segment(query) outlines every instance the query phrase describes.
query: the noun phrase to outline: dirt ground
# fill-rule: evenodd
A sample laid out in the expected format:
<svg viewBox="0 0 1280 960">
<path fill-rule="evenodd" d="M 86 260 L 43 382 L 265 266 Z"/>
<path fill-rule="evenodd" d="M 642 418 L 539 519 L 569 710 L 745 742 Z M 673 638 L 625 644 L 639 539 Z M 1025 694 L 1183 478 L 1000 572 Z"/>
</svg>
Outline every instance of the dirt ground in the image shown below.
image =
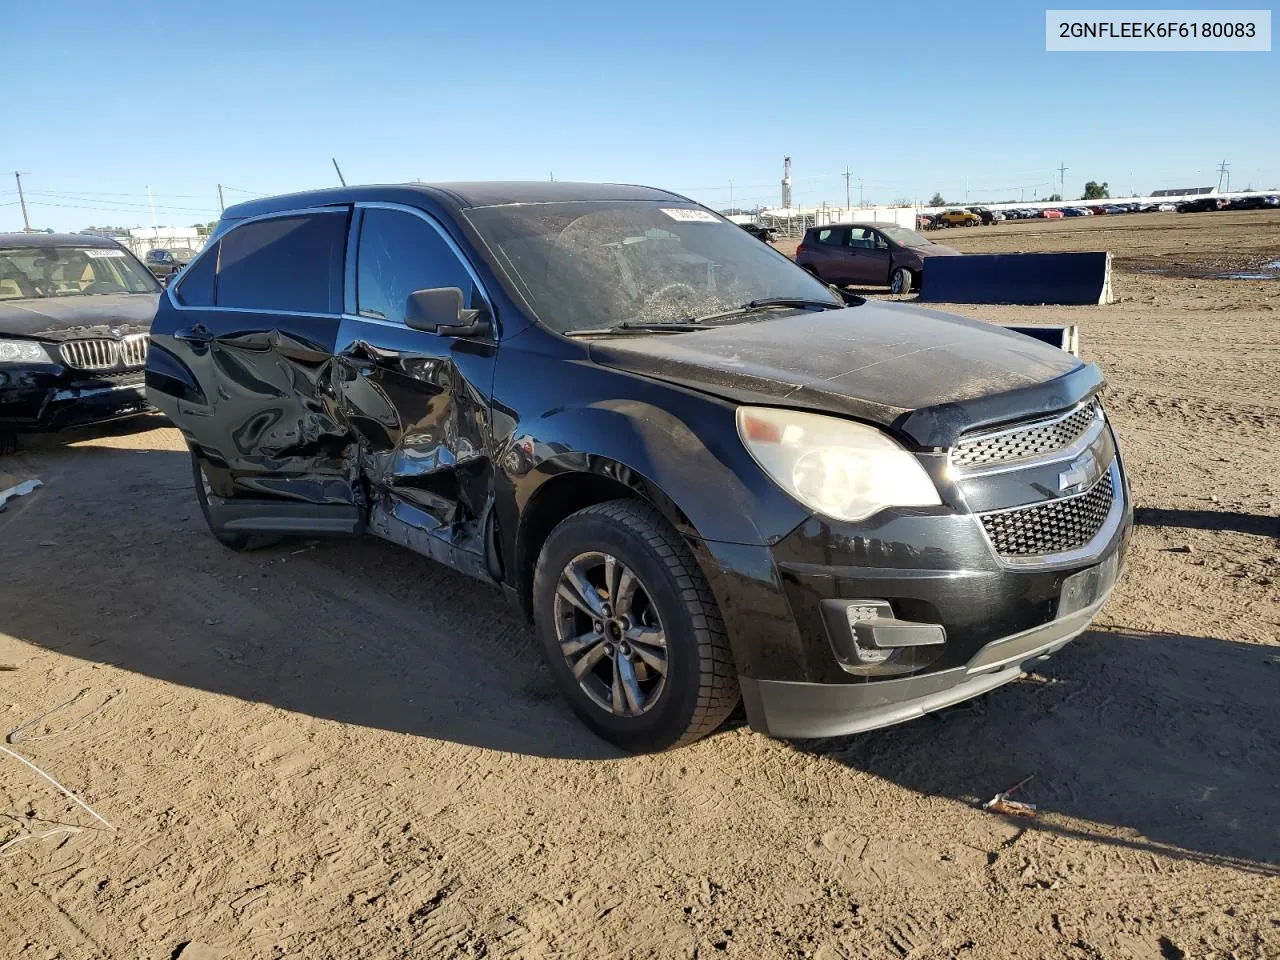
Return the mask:
<svg viewBox="0 0 1280 960">
<path fill-rule="evenodd" d="M 204 530 L 177 432 L 154 420 L 36 442 L 0 461 L 0 489 L 34 475 L 45 483 L 0 516 L 0 733 L 17 732 L 5 748 L 31 760 L 112 824 L 110 830 L 10 754 L 0 754 L 0 958 L 39 958 L 780 957 L 847 958 L 1256 958 L 1280 956 L 1280 738 L 1280 282 L 1208 279 L 1280 258 L 1280 212 L 1100 218 L 939 232 L 935 238 L 968 250 L 1111 249 L 1117 257 L 1116 304 L 1089 308 L 956 308 L 969 316 L 1080 323 L 1082 351 L 1109 375 L 1107 402 L 1133 476 L 1139 519 L 1126 575 L 1098 623 L 1035 676 L 967 705 L 895 728 L 846 739 L 788 743 L 753 734 L 738 723 L 689 748 L 661 756 L 624 757 L 586 732 L 558 698 L 528 629 L 491 590 L 384 543 L 290 543 L 246 556 L 226 552 Z M 1010 819 L 981 810 L 981 801 L 1033 774 L 1017 796 L 1040 806 L 1036 819 Z"/>
</svg>

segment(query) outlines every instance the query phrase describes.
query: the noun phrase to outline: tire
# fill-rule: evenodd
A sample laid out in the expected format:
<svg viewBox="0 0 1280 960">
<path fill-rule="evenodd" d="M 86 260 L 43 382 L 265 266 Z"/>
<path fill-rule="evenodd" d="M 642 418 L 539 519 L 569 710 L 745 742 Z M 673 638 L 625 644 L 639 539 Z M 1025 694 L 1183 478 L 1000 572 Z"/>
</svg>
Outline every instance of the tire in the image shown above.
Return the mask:
<svg viewBox="0 0 1280 960">
<path fill-rule="evenodd" d="M 911 272 L 908 268 L 902 267 L 897 267 L 892 271 L 890 285 L 892 294 L 907 294 L 911 292 L 913 285 L 913 277 Z"/>
<path fill-rule="evenodd" d="M 238 552 L 255 550 L 270 546 L 280 541 L 281 537 L 277 535 L 265 534 L 232 533 L 216 528 L 212 522 L 208 499 L 211 491 L 193 450 L 191 456 L 193 479 L 197 499 L 202 513 L 212 535 L 225 547 Z"/>
<path fill-rule="evenodd" d="M 736 671 L 717 604 L 687 545 L 653 506 L 639 500 L 613 500 L 582 509 L 561 522 L 546 539 L 535 569 L 532 594 L 535 625 L 556 683 L 578 717 L 599 736 L 631 752 L 654 752 L 688 744 L 714 731 L 732 713 L 740 697 Z"/>
</svg>

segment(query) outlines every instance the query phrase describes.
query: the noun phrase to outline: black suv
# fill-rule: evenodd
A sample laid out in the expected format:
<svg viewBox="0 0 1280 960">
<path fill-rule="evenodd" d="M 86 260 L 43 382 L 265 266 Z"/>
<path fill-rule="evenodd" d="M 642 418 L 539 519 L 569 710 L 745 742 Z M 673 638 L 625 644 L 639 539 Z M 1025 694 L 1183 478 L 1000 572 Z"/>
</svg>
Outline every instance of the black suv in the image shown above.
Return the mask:
<svg viewBox="0 0 1280 960">
<path fill-rule="evenodd" d="M 112 419 L 147 411 L 142 375 L 148 346 L 148 331 L 160 290 L 158 282 L 131 253 L 112 240 L 91 235 L 31 234 L 0 234 L 0 450 L 10 447 L 18 431 L 45 430 Z"/>
<path fill-rule="evenodd" d="M 157 248 L 146 252 L 144 262 L 154 275 L 161 279 L 173 277 L 194 258 L 195 252 L 188 248 L 177 248 L 173 249 Z"/>
<path fill-rule="evenodd" d="M 1055 651 L 1086 627 L 1113 587 L 1131 520 L 1125 478 L 1099 398 L 1100 371 L 1067 353 L 998 327 L 911 307 L 843 298 L 768 246 L 690 199 L 648 187 L 546 182 L 351 187 L 254 201 L 228 209 L 206 248 L 161 298 L 147 370 L 149 397 L 179 425 L 191 447 L 196 496 L 215 537 L 236 550 L 285 534 L 377 535 L 501 587 L 534 621 L 555 678 L 574 709 L 598 733 L 629 749 L 654 750 L 688 742 L 717 728 L 742 697 L 751 726 L 778 736 L 829 736 L 898 723 L 1021 677 L 1023 664 Z"/>
</svg>

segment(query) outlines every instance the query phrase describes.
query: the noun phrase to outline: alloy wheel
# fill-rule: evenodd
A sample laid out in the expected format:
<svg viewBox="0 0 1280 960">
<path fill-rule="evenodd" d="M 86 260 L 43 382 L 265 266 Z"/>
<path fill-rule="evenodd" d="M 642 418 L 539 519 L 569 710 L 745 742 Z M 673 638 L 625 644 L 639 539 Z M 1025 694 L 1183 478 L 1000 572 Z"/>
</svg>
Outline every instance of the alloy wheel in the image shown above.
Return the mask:
<svg viewBox="0 0 1280 960">
<path fill-rule="evenodd" d="M 665 631 L 648 591 L 637 575 L 617 558 L 602 552 L 587 552 L 574 557 L 562 570 L 557 584 L 554 611 L 557 638 L 561 652 L 582 689 L 596 705 L 615 716 L 632 717 L 646 713 L 659 701 L 666 686 L 668 663 Z"/>
</svg>

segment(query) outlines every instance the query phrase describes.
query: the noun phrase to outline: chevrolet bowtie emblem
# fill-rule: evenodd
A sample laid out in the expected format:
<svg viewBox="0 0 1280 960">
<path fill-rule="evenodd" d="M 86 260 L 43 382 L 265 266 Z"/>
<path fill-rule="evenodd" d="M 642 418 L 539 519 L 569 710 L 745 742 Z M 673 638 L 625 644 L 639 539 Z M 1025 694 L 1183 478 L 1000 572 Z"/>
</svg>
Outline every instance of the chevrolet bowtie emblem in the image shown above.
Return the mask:
<svg viewBox="0 0 1280 960">
<path fill-rule="evenodd" d="M 1070 464 L 1069 468 L 1058 475 L 1058 488 L 1060 494 L 1066 495 L 1080 491 L 1092 483 L 1097 477 L 1099 470 L 1099 465 L 1097 459 L 1091 451 L 1086 451 Z"/>
</svg>

